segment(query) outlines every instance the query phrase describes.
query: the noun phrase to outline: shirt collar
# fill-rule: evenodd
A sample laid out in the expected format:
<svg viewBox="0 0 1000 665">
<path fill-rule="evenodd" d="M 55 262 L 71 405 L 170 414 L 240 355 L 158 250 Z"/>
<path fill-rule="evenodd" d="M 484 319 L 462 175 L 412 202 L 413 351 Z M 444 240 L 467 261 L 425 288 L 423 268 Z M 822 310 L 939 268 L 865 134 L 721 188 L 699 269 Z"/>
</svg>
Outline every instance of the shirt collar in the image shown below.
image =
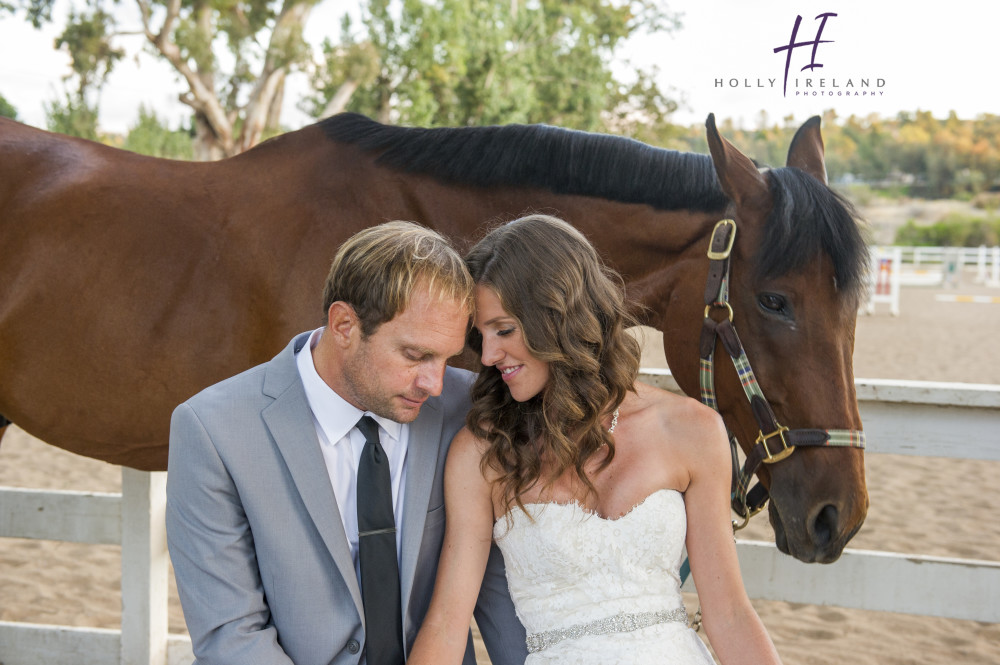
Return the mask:
<svg viewBox="0 0 1000 665">
<path fill-rule="evenodd" d="M 376 414 L 358 409 L 333 390 L 318 374 L 311 352 L 322 335 L 324 328 L 318 328 L 312 332 L 308 341 L 297 355 L 296 362 L 308 401 L 314 417 L 331 443 L 335 444 L 346 436 L 355 426 L 362 415 L 369 415 L 379 424 L 381 429 L 395 440 L 400 441 L 402 424 Z"/>
</svg>

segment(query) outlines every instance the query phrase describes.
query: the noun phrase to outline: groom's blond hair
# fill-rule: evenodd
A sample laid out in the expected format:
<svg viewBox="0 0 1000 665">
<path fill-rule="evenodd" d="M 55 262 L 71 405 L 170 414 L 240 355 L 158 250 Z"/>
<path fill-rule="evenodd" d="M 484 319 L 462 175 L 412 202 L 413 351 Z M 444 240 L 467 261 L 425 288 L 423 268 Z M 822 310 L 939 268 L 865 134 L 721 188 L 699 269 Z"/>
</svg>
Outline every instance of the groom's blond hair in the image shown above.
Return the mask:
<svg viewBox="0 0 1000 665">
<path fill-rule="evenodd" d="M 338 250 L 331 265 L 323 293 L 324 315 L 334 302 L 342 301 L 352 306 L 360 320 L 362 332 L 365 336 L 373 334 L 379 326 L 404 311 L 417 284 L 425 284 L 433 296 L 443 301 L 449 300 L 460 302 L 471 315 L 474 307 L 473 282 L 463 260 L 445 237 L 434 231 L 413 222 L 393 221 L 364 229 L 349 238 Z"/>
</svg>

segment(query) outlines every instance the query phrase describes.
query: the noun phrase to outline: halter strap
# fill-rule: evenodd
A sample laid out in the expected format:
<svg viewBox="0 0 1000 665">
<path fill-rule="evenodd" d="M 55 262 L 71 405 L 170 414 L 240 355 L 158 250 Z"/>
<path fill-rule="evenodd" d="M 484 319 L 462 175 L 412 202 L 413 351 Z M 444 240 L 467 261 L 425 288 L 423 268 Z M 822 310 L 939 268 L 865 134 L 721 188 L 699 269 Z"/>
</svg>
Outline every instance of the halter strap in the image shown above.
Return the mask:
<svg viewBox="0 0 1000 665">
<path fill-rule="evenodd" d="M 865 448 L 865 436 L 861 430 L 790 429 L 780 424 L 761 389 L 733 324 L 733 311 L 729 301 L 729 281 L 731 253 L 735 239 L 736 225 L 734 219 L 722 219 L 714 226 L 708 252 L 710 263 L 705 292 L 705 311 L 700 342 L 700 364 L 699 381 L 701 402 L 719 411 L 714 384 L 714 355 L 717 340 L 721 340 L 723 347 L 731 358 L 759 428 L 758 436 L 740 471 L 738 463 L 738 441 L 730 431 L 733 472 L 731 487 L 731 506 L 744 521 L 736 529 L 744 527 L 751 516 L 761 510 L 769 499 L 767 490 L 759 482 L 750 490 L 750 484 L 760 465 L 776 463 L 791 455 L 797 447 L 814 447 L 821 446 Z M 725 308 L 726 317 L 720 321 L 710 318 L 711 310 Z"/>
</svg>

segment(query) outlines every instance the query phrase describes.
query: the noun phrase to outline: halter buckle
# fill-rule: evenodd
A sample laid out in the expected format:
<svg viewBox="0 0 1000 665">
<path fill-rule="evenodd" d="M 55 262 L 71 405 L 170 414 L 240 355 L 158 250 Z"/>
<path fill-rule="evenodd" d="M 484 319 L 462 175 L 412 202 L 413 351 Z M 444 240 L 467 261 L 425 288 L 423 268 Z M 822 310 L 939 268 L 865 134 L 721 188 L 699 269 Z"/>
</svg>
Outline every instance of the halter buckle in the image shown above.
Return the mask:
<svg viewBox="0 0 1000 665">
<path fill-rule="evenodd" d="M 761 461 L 766 464 L 770 464 L 778 462 L 790 456 L 795 449 L 794 445 L 790 446 L 783 434 L 790 429 L 786 426 L 781 426 L 776 430 L 768 434 L 760 433 L 756 440 L 756 444 L 762 444 L 766 457 Z M 768 446 L 767 440 L 777 437 L 781 440 L 782 448 L 777 452 L 772 454 Z"/>
<path fill-rule="evenodd" d="M 717 222 L 713 230 L 707 256 L 710 260 L 723 260 L 728 258 L 734 245 L 736 230 L 736 225 L 734 219 L 723 219 Z M 714 241 L 716 234 L 722 226 L 731 226 L 732 228 L 727 241 L 727 245 L 723 251 L 712 251 L 712 241 Z"/>
</svg>

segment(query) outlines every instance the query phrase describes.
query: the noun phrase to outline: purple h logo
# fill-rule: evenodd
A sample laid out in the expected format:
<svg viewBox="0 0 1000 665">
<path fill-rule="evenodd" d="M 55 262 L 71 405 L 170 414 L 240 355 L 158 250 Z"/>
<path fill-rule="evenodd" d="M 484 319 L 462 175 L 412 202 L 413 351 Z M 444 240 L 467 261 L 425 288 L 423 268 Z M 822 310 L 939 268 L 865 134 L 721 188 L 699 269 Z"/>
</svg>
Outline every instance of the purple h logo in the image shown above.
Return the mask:
<svg viewBox="0 0 1000 665">
<path fill-rule="evenodd" d="M 783 96 L 787 95 L 787 79 L 793 50 L 799 47 L 812 46 L 812 50 L 810 63 L 801 68 L 801 71 L 808 69 L 822 68 L 823 64 L 816 63 L 816 55 L 819 44 L 824 43 L 832 43 L 833 40 L 821 40 L 821 36 L 828 18 L 838 14 L 829 12 L 818 15 L 814 18 L 822 19 L 814 40 L 796 42 L 797 33 L 802 19 L 802 17 L 797 15 L 792 32 L 791 39 L 787 45 L 774 48 L 773 52 L 787 51 L 786 58 Z"/>
</svg>

